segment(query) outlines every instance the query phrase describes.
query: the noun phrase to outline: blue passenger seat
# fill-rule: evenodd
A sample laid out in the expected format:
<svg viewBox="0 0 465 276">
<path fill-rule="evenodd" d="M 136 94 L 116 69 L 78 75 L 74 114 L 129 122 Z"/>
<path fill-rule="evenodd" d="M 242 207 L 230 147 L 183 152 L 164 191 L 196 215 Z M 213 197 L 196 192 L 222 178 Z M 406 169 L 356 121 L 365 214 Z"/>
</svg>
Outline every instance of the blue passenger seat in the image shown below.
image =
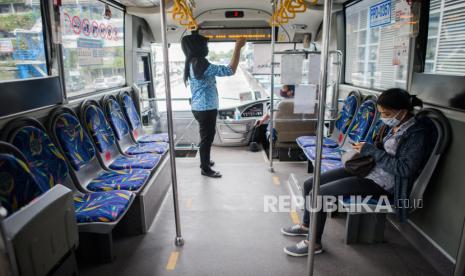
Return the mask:
<svg viewBox="0 0 465 276">
<path fill-rule="evenodd" d="M 350 126 L 353 118 L 357 112 L 360 106 L 361 100 L 361 94 L 357 91 L 351 91 L 345 100 L 343 106 L 341 110 L 338 114 L 335 125 L 336 129 L 335 135 L 331 138 L 323 137 L 323 147 L 335 148 L 343 144 L 347 133 Z M 309 147 L 316 147 L 316 136 L 301 136 L 296 139 L 297 144 L 303 149 Z"/>
<path fill-rule="evenodd" d="M 368 134 L 373 135 L 370 131 L 374 131 L 375 122 L 374 121 L 378 119 L 378 114 L 376 108 L 376 103 L 375 99 L 369 98 L 361 104 L 348 129 L 346 140 L 353 143 L 364 142 Z M 337 147 L 322 147 L 322 160 L 336 160 L 340 161 L 342 154 L 346 151 L 347 141 L 343 146 Z M 309 160 L 314 161 L 316 157 L 316 146 L 309 146 L 302 149 Z M 322 171 L 324 172 L 328 168 L 337 168 L 342 167 L 342 162 L 327 162 L 322 162 Z"/>
<path fill-rule="evenodd" d="M 81 106 L 81 111 L 82 123 L 86 126 L 87 130 L 91 136 L 97 150 L 97 155 L 106 168 L 115 170 L 130 169 L 141 169 L 154 170 L 154 169 L 160 161 L 161 155 L 154 153 L 146 153 L 135 155 L 126 155 L 121 153 L 116 142 L 116 139 L 112 129 L 98 103 L 91 101 L 85 101 Z"/>
<path fill-rule="evenodd" d="M 58 270 L 67 275 L 77 275 L 77 269 L 74 251 L 78 244 L 78 236 L 72 198 L 72 191 L 61 185 L 56 185 L 44 193 L 41 189 L 21 152 L 13 146 L 4 142 L 0 142 L 0 205 L 7 209 L 7 218 L 0 220 L 0 230 L 3 234 L 7 252 L 11 257 L 11 266 L 17 275 L 49 275 L 54 271 Z"/>
<path fill-rule="evenodd" d="M 129 126 L 124 115 L 120 105 L 114 96 L 107 96 L 103 99 L 102 103 L 104 107 L 105 114 L 114 131 L 117 140 L 123 152 L 130 155 L 134 155 L 148 153 L 155 153 L 162 154 L 166 153 L 170 145 L 166 142 L 138 143 L 134 141 L 131 135 Z"/>
<path fill-rule="evenodd" d="M 59 107 L 52 112 L 49 118 L 48 127 L 55 143 L 61 149 L 69 163 L 71 170 L 71 174 L 75 182 L 79 184 L 78 187 L 83 193 L 91 192 L 115 190 L 125 190 L 137 192 L 144 187 L 150 175 L 150 171 L 141 169 L 119 170 L 106 170 L 102 168 L 96 156 L 96 150 L 93 145 L 91 140 L 80 124 L 75 114 L 71 109 L 63 107 Z"/>
<path fill-rule="evenodd" d="M 31 118 L 24 118 L 12 121 L 9 126 L 14 126 L 8 136 L 8 141 L 18 148 L 22 152 L 31 168 L 31 171 L 39 186 L 42 192 L 46 192 L 57 184 L 61 184 L 66 186 L 74 191 L 74 202 L 76 213 L 77 223 L 106 222 L 117 222 L 128 209 L 134 197 L 133 193 L 129 191 L 115 191 L 88 193 L 86 194 L 79 192 L 71 180 L 67 164 L 64 156 L 50 139 L 41 123 Z"/>
<path fill-rule="evenodd" d="M 126 91 L 119 95 L 119 99 L 121 106 L 129 124 L 131 131 L 131 133 L 135 141 L 139 143 L 165 142 L 169 142 L 169 137 L 167 133 L 149 134 L 144 133 L 142 123 L 138 112 L 136 108 L 133 100 L 129 92 Z"/>
</svg>

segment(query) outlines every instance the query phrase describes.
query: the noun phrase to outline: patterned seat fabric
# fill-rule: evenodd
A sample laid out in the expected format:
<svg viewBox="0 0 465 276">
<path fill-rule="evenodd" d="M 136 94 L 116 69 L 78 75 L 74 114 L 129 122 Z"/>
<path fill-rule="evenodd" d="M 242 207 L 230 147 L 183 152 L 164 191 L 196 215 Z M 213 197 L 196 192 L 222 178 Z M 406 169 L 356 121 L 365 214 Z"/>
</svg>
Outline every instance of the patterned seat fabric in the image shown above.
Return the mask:
<svg viewBox="0 0 465 276">
<path fill-rule="evenodd" d="M 367 143 L 374 143 L 375 138 L 379 133 L 380 135 L 381 127 L 385 125 L 383 123 L 380 119 L 378 119 L 373 127 L 371 128 L 367 134 L 365 139 Z M 388 130 L 386 127 L 386 131 Z"/>
<path fill-rule="evenodd" d="M 113 163 L 111 163 L 110 168 L 114 170 L 138 169 L 145 169 L 150 170 L 156 167 L 160 160 L 160 155 L 152 153 L 147 154 L 132 155 L 131 157 L 121 156 L 115 159 Z"/>
<path fill-rule="evenodd" d="M 163 154 L 168 150 L 169 146 L 167 143 L 163 142 L 157 142 L 153 143 L 143 143 L 132 146 L 127 149 L 126 153 L 130 155 L 134 155 L 148 153 L 154 153 Z"/>
<path fill-rule="evenodd" d="M 348 136 L 352 141 L 357 142 L 364 141 L 376 115 L 376 103 L 372 100 L 367 100 L 362 103 L 357 113 L 352 122 L 350 132 L 349 130 Z"/>
<path fill-rule="evenodd" d="M 347 131 L 357 110 L 357 97 L 354 95 L 349 95 L 351 96 L 347 97 L 345 101 L 341 111 L 340 111 L 336 120 L 336 127 L 340 132 L 345 134 Z"/>
<path fill-rule="evenodd" d="M 322 173 L 328 171 L 336 169 L 343 168 L 343 165 L 341 161 L 337 160 L 326 159 L 322 159 L 321 167 L 321 171 Z"/>
<path fill-rule="evenodd" d="M 115 130 L 116 135 L 118 139 L 122 139 L 125 135 L 129 134 L 130 130 L 120 106 L 116 100 L 110 98 L 108 101 L 107 109 L 108 113 L 107 115 L 109 119 L 110 122 Z"/>
<path fill-rule="evenodd" d="M 110 191 L 106 192 L 99 192 L 82 195 L 78 195 L 74 197 L 74 204 L 78 223 L 101 222 L 113 222 L 119 219 L 119 218 L 128 208 L 131 201 L 134 196 L 133 192 L 125 191 Z"/>
<path fill-rule="evenodd" d="M 61 115 L 57 120 L 56 129 L 57 136 L 65 152 L 66 157 L 68 157 L 74 168 L 79 168 L 83 166 L 95 156 L 95 150 L 88 136 L 83 130 L 76 117 L 68 113 L 66 113 Z M 127 170 L 129 171 L 105 172 L 91 182 L 86 188 L 92 191 L 121 189 L 128 190 L 138 190 L 146 181 L 150 174 L 150 172 L 137 170 Z M 73 135 L 69 135 L 70 130 L 74 131 Z M 96 188 L 101 186 L 105 186 L 105 189 Z M 67 140 L 71 138 L 71 142 Z M 82 156 L 86 156 L 85 160 Z"/>
<path fill-rule="evenodd" d="M 39 196 L 42 192 L 36 182 L 28 166 L 22 161 L 16 158 L 15 156 L 7 154 L 0 154 L 0 204 L 8 211 L 8 215 L 10 215 L 29 203 L 35 198 Z"/>
<path fill-rule="evenodd" d="M 142 128 L 142 124 L 138 113 L 136 109 L 133 101 L 130 95 L 124 93 L 123 98 L 123 102 L 122 104 L 124 112 L 129 121 L 129 125 L 132 130 L 133 135 L 137 142 L 141 143 L 164 142 L 169 142 L 169 136 L 167 133 L 149 134 L 143 134 L 138 131 Z"/>
<path fill-rule="evenodd" d="M 96 143 L 97 148 L 107 159 L 107 155 L 112 147 L 116 146 L 116 141 L 112 130 L 106 119 L 102 110 L 94 105 L 90 105 L 85 112 L 85 120 L 88 128 Z M 117 157 L 109 166 L 112 169 L 117 170 L 132 169 L 130 168 L 139 169 L 153 169 L 158 164 L 160 157 L 155 154 L 141 154 L 130 157 L 122 156 Z"/>
<path fill-rule="evenodd" d="M 303 148 L 312 146 L 316 146 L 316 136 L 301 136 L 296 139 L 297 143 Z M 323 146 L 326 147 L 333 148 L 338 147 L 338 146 L 337 142 L 331 139 L 324 137 L 323 140 Z"/>
<path fill-rule="evenodd" d="M 341 150 L 337 148 L 327 148 L 323 147 L 322 158 L 323 159 L 341 160 Z M 308 147 L 304 149 L 305 153 L 309 160 L 315 160 L 316 152 L 316 147 Z"/>
<path fill-rule="evenodd" d="M 59 115 L 54 130 L 66 156 L 69 160 L 73 167 L 77 171 L 95 157 L 95 150 L 90 139 L 83 129 L 76 117 L 68 113 L 66 113 Z"/>
<path fill-rule="evenodd" d="M 132 99 L 130 95 L 126 94 L 124 94 L 122 98 L 122 104 L 123 110 L 129 122 L 129 126 L 130 126 L 132 130 L 143 127 L 142 126 L 142 125 L 139 115 Z"/>
<path fill-rule="evenodd" d="M 137 141 L 141 143 L 145 143 L 162 142 L 169 142 L 169 137 L 167 133 L 159 133 L 157 134 L 147 134 L 140 137 L 139 137 Z"/>
<path fill-rule="evenodd" d="M 26 126 L 18 130 L 12 140 L 12 144 L 16 146 L 25 156 L 31 169 L 33 175 L 42 192 L 46 192 L 56 184 L 60 184 L 64 183 L 69 174 L 68 168 L 64 157 L 48 136 L 42 129 L 31 126 Z"/>
<path fill-rule="evenodd" d="M 98 177 L 91 181 L 87 187 L 88 190 L 96 192 L 103 191 L 119 190 L 136 191 L 140 189 L 143 186 L 150 174 L 150 172 L 145 170 L 131 170 L 129 171 L 115 171 L 105 172 L 101 173 Z"/>
</svg>

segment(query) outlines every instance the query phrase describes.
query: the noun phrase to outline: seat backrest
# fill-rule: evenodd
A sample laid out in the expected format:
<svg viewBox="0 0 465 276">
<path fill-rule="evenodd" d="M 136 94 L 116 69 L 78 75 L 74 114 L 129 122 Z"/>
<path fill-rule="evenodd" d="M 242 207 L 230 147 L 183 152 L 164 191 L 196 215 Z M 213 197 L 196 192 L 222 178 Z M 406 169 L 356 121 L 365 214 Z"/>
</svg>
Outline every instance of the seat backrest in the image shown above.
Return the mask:
<svg viewBox="0 0 465 276">
<path fill-rule="evenodd" d="M 104 170 L 102 168 L 96 157 L 96 151 L 89 136 L 84 130 L 78 119 L 76 114 L 71 109 L 64 107 L 60 107 L 52 111 L 48 123 L 48 128 L 54 142 L 60 148 L 68 162 L 71 173 L 77 187 L 82 191 L 86 192 L 86 187 L 88 183 L 100 173 Z"/>
<path fill-rule="evenodd" d="M 415 207 L 410 210 L 415 210 L 418 205 L 422 203 L 424 193 L 428 185 L 438 163 L 441 157 L 446 151 L 451 140 L 451 127 L 448 120 L 441 111 L 431 108 L 423 108 L 416 116 L 417 120 L 427 119 L 431 120 L 436 130 L 436 140 L 433 146 L 432 152 L 425 164 L 419 175 L 413 184 L 409 197 L 410 205 Z"/>
<path fill-rule="evenodd" d="M 142 123 L 135 105 L 133 99 L 128 91 L 126 91 L 119 95 L 119 97 L 120 103 L 123 110 L 124 115 L 125 115 L 133 136 L 136 140 L 142 133 Z"/>
<path fill-rule="evenodd" d="M 376 136 L 380 134 L 381 130 L 382 131 L 386 132 L 382 134 L 383 136 L 384 137 L 388 130 L 388 128 L 379 117 L 379 112 L 375 119 L 375 121 L 372 125 L 367 134 L 365 138 L 365 142 L 370 143 L 374 143 Z"/>
<path fill-rule="evenodd" d="M 8 142 L 17 147 L 23 154 L 26 158 L 29 166 L 42 192 L 48 191 L 52 187 L 57 184 L 61 184 L 66 186 L 72 190 L 77 191 L 72 182 L 65 157 L 47 134 L 44 126 L 39 122 L 32 118 L 21 118 L 15 120 L 7 125 L 16 127 L 10 127 L 11 131 L 8 135 Z"/>
<path fill-rule="evenodd" d="M 296 138 L 300 136 L 309 135 L 315 135 L 316 127 L 316 120 L 308 121 L 316 118 L 316 114 L 310 114 L 294 113 L 294 100 L 283 100 L 277 104 L 277 109 L 274 114 L 274 126 L 278 134 L 278 142 L 291 142 L 295 143 Z"/>
<path fill-rule="evenodd" d="M 337 132 L 337 140 L 340 146 L 342 145 L 348 132 L 350 126 L 354 116 L 357 112 L 360 105 L 361 99 L 361 94 L 357 91 L 351 91 L 345 100 L 341 110 L 338 114 L 335 124 Z"/>
<path fill-rule="evenodd" d="M 36 182 L 28 166 L 22 158 L 18 158 L 18 155 L 14 154 L 15 150 L 7 149 L 14 146 L 1 142 L 0 151 L 0 204 L 7 210 L 9 215 L 13 213 L 29 203 L 35 198 L 42 194 L 42 192 Z"/>
<path fill-rule="evenodd" d="M 115 159 L 121 155 L 118 148 L 115 135 L 100 106 L 94 101 L 85 101 L 81 106 L 81 120 L 91 137 L 97 149 L 96 153 L 99 159 L 106 168 L 109 168 L 110 164 L 114 162 Z"/>
<path fill-rule="evenodd" d="M 116 138 L 119 140 L 123 139 L 126 136 L 130 134 L 130 128 L 120 105 L 116 98 L 114 96 L 110 96 L 105 99 L 103 103 L 105 114 L 113 129 L 116 135 Z"/>
<path fill-rule="evenodd" d="M 366 137 L 377 116 L 376 102 L 372 99 L 368 99 L 363 102 L 357 112 L 353 119 L 349 129 L 350 129 L 348 136 L 350 140 L 357 143 L 365 140 Z"/>
</svg>

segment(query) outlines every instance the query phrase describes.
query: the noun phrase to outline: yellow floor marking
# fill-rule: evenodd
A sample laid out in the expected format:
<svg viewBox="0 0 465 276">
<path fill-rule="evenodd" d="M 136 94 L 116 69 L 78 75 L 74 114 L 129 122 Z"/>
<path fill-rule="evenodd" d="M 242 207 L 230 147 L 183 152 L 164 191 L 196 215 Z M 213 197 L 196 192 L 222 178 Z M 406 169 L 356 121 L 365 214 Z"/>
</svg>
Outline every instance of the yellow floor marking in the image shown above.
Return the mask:
<svg viewBox="0 0 465 276">
<path fill-rule="evenodd" d="M 187 200 L 186 207 L 187 209 L 191 209 L 192 207 L 192 198 L 190 198 Z"/>
<path fill-rule="evenodd" d="M 276 185 L 280 185 L 280 180 L 279 176 L 273 176 L 273 183 Z"/>
<path fill-rule="evenodd" d="M 166 266 L 166 270 L 171 271 L 175 269 L 179 255 L 179 252 L 175 251 L 173 251 L 170 255 L 168 262 Z"/>
<path fill-rule="evenodd" d="M 291 218 L 294 224 L 300 224 L 300 219 L 298 213 L 297 214 L 296 210 L 291 210 L 290 214 L 291 216 Z"/>
</svg>

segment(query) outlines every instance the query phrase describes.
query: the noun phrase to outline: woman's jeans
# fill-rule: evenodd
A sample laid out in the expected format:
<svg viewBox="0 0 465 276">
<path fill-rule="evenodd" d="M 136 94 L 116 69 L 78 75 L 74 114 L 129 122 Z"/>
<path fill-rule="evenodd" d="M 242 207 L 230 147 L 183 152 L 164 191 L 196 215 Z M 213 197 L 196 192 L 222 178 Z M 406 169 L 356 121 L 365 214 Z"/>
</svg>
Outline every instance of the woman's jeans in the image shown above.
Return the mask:
<svg viewBox="0 0 465 276">
<path fill-rule="evenodd" d="M 192 111 L 193 114 L 199 125 L 199 131 L 200 137 L 199 150 L 202 170 L 209 171 L 210 169 L 210 157 L 211 147 L 214 140 L 216 129 L 216 125 L 217 111 L 215 108 L 214 110 L 200 111 Z"/>
<path fill-rule="evenodd" d="M 331 170 L 321 174 L 320 196 L 373 196 L 374 198 L 378 198 L 383 195 L 389 195 L 389 193 L 378 185 L 373 181 L 369 179 L 351 175 L 346 172 L 343 168 L 339 169 Z M 309 195 L 313 187 L 313 176 L 304 182 L 305 210 L 303 220 L 303 225 L 309 228 L 310 220 L 310 213 L 307 208 L 311 206 L 309 201 L 310 197 Z M 322 208 L 318 212 L 312 213 L 317 216 L 316 223 L 316 242 L 320 245 L 327 216 L 326 212 Z"/>
</svg>

